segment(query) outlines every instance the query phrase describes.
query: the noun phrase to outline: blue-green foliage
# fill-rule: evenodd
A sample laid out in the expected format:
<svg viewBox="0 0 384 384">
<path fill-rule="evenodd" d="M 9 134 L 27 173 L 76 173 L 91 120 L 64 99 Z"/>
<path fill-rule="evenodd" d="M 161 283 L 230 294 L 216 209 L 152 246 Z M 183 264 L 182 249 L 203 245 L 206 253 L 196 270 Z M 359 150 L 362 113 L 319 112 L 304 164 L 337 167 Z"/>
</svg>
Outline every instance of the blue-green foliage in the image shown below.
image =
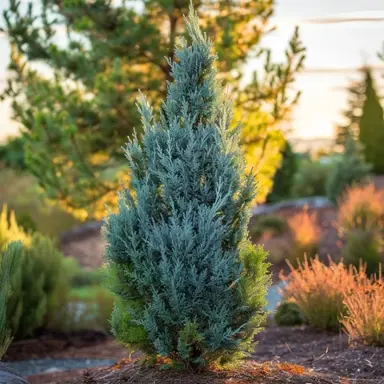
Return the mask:
<svg viewBox="0 0 384 384">
<path fill-rule="evenodd" d="M 153 356 L 162 355 L 187 368 L 197 368 L 214 361 L 224 362 L 244 356 L 263 320 L 266 289 L 269 283 L 268 266 L 265 262 L 266 252 L 261 248 L 254 248 L 247 240 L 247 226 L 249 219 L 249 206 L 254 196 L 255 184 L 252 175 L 244 176 L 244 161 L 238 145 L 238 131 L 230 129 L 232 115 L 231 104 L 217 81 L 213 67 L 215 56 L 211 55 L 211 44 L 199 29 L 196 15 L 192 9 L 186 26 L 192 42 L 189 46 L 185 40 L 176 51 L 176 61 L 170 63 L 174 81 L 168 85 L 168 95 L 159 117 L 154 116 L 145 98 L 141 97 L 139 104 L 144 130 L 142 141 L 135 139 L 128 144 L 126 154 L 131 170 L 131 185 L 122 192 L 119 199 L 119 213 L 109 215 L 104 227 L 107 244 L 106 255 L 109 266 L 110 286 L 118 297 L 112 317 L 113 332 L 120 341 Z"/>
</svg>

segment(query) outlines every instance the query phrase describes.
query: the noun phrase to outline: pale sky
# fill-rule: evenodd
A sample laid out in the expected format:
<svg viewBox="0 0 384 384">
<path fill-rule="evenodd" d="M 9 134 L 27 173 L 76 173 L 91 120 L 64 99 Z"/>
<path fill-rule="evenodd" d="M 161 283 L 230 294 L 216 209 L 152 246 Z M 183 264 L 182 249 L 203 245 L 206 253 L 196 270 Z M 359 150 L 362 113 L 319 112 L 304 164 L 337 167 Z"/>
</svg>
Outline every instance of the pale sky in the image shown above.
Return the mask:
<svg viewBox="0 0 384 384">
<path fill-rule="evenodd" d="M 307 49 L 306 71 L 298 77 L 296 87 L 303 92 L 299 105 L 295 109 L 293 125 L 294 129 L 292 135 L 303 138 L 324 137 L 332 136 L 335 123 L 340 122 L 340 112 L 346 105 L 346 94 L 344 90 L 350 79 L 356 78 L 355 69 L 365 63 L 382 67 L 382 71 L 377 71 L 378 84 L 384 97 L 384 81 L 381 77 L 384 73 L 384 64 L 377 59 L 377 52 L 382 48 L 384 41 L 384 0 L 277 0 L 275 22 L 278 28 L 277 32 L 265 39 L 263 44 L 272 49 L 274 58 L 279 59 L 283 54 L 286 43 L 291 35 L 295 24 L 299 25 L 303 42 Z M 0 103 L 0 139 L 8 134 L 17 132 L 17 126 L 11 121 L 8 103 Z M 6 67 L 8 62 L 9 50 L 7 39 L 3 35 L 0 39 L 0 82 L 6 77 Z M 7 5 L 9 0 L 0 0 L 0 13 Z M 250 72 L 253 68 L 257 68 L 257 63 L 250 62 L 246 70 Z M 319 70 L 329 70 L 320 74 Z"/>
</svg>

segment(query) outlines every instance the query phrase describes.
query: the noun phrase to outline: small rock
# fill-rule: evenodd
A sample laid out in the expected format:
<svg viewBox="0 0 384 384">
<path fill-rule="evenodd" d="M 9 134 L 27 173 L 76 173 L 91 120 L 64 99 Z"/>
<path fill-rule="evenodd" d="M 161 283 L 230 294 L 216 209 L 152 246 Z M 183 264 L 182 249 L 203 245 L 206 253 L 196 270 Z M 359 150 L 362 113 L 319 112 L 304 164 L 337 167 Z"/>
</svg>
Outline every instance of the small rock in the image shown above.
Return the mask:
<svg viewBox="0 0 384 384">
<path fill-rule="evenodd" d="M 46 373 L 52 373 L 61 372 L 61 369 L 60 369 L 56 367 L 52 367 L 47 369 L 43 372 Z"/>
</svg>

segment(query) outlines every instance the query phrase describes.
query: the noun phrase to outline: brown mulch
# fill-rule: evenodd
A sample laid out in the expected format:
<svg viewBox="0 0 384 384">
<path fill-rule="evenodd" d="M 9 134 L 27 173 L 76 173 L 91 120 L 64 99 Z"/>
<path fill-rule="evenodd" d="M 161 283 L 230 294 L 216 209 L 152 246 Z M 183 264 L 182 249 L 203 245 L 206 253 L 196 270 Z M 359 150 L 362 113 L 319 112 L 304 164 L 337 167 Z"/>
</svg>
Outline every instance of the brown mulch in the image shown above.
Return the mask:
<svg viewBox="0 0 384 384">
<path fill-rule="evenodd" d="M 384 348 L 366 346 L 362 345 L 350 346 L 346 335 L 342 333 L 329 333 L 322 331 L 312 329 L 308 327 L 272 327 L 267 328 L 256 337 L 258 344 L 252 354 L 251 358 L 256 361 L 261 362 L 269 361 L 293 363 L 312 369 L 317 372 L 340 376 L 344 376 L 351 379 L 372 380 L 376 383 L 379 382 L 384 383 Z"/>
<path fill-rule="evenodd" d="M 349 382 L 339 377 L 338 378 L 312 372 L 300 366 L 289 364 L 284 364 L 266 363 L 262 364 L 251 361 L 245 362 L 240 366 L 233 370 L 212 370 L 207 372 L 197 373 L 186 372 L 171 370 L 163 370 L 159 367 L 147 367 L 139 360 L 128 360 L 106 369 L 85 372 L 82 376 L 65 382 L 67 384 L 83 383 L 94 384 L 118 384 L 122 383 L 153 384 L 157 383 L 168 384 L 243 384 L 247 383 L 262 384 L 283 384 L 287 383 L 302 384 L 345 384 Z"/>
<path fill-rule="evenodd" d="M 31 376 L 27 377 L 29 384 L 52 384 L 63 383 L 70 380 L 79 383 L 87 382 L 82 378 L 86 372 L 86 370 L 82 369 L 81 370 L 63 371 L 65 372 L 48 373 Z M 75 381 L 74 380 L 79 380 Z"/>
<path fill-rule="evenodd" d="M 187 384 L 230 383 L 279 383 L 315 384 L 360 383 L 384 384 L 384 348 L 378 348 L 366 346 L 349 346 L 347 337 L 343 334 L 330 333 L 314 330 L 308 327 L 276 327 L 272 326 L 267 328 L 256 337 L 258 344 L 246 365 L 235 372 L 207 372 L 193 375 L 180 372 L 163 371 L 156 368 L 149 368 L 127 359 L 129 353 L 125 348 L 115 344 L 112 340 L 108 338 L 98 344 L 86 345 L 81 348 L 70 347 L 66 349 L 51 352 L 48 357 L 78 357 L 111 358 L 123 359 L 120 364 L 108 369 L 97 369 L 45 374 L 29 377 L 31 384 L 65 383 L 69 384 L 80 383 L 90 384 L 141 383 L 183 383 Z"/>
</svg>

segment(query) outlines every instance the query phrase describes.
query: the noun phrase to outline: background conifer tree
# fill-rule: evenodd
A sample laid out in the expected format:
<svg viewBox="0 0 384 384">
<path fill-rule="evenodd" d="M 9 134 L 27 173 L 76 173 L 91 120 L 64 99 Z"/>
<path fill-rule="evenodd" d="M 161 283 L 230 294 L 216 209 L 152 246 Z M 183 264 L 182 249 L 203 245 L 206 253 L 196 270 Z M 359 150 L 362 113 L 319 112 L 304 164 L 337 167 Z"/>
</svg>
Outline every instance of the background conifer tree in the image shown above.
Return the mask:
<svg viewBox="0 0 384 384">
<path fill-rule="evenodd" d="M 361 72 L 361 80 L 354 81 L 350 84 L 347 90 L 348 92 L 348 103 L 347 108 L 342 112 L 346 123 L 341 124 L 336 127 L 336 144 L 340 145 L 345 146 L 349 138 L 358 139 L 359 133 L 359 122 L 361 117 L 362 109 L 364 103 L 365 83 L 365 75 L 366 71 L 370 71 L 369 68 L 364 68 Z"/>
<path fill-rule="evenodd" d="M 378 174 L 384 174 L 384 158 L 383 154 L 384 142 L 384 113 L 375 86 L 371 71 L 366 71 L 365 82 L 365 96 L 361 117 L 359 123 L 359 141 L 363 144 L 364 154 L 367 161 L 373 165 L 373 171 Z"/>
<path fill-rule="evenodd" d="M 215 78 L 216 72 L 213 68 L 215 57 L 210 52 L 213 44 L 199 30 L 197 17 L 191 8 L 187 28 L 191 41 L 191 46 L 184 39 L 175 54 L 176 61 L 170 61 L 170 72 L 173 82 L 168 84 L 168 93 L 159 116 L 155 115 L 147 100 L 141 95 L 139 105 L 144 131 L 142 143 L 135 139 L 129 142 L 126 152 L 132 176 L 131 189 L 126 189 L 119 195 L 119 212 L 109 214 L 104 229 L 107 242 L 106 255 L 109 267 L 111 287 L 118 297 L 112 317 L 113 330 L 118 340 L 143 351 L 152 356 L 165 356 L 189 369 L 197 369 L 214 360 L 223 363 L 231 359 L 241 357 L 247 352 L 264 318 L 265 295 L 269 279 L 264 249 L 254 247 L 247 239 L 247 227 L 249 219 L 249 206 L 255 194 L 254 176 L 244 174 L 244 161 L 239 146 L 239 130 L 231 130 L 232 108 L 229 98 Z"/>
<path fill-rule="evenodd" d="M 166 80 L 170 80 L 170 72 L 164 57 L 173 57 L 173 47 L 185 33 L 182 17 L 188 6 L 189 0 L 151 0 L 143 2 L 117 2 L 109 0 L 36 0 L 33 6 L 22 0 L 9 0 L 9 7 L 5 13 L 6 29 L 12 48 L 9 83 L 4 96 L 11 99 L 15 119 L 21 123 L 27 143 L 25 157 L 28 168 L 37 178 L 47 197 L 58 202 L 81 218 L 102 217 L 105 213 L 105 203 L 112 207 L 117 205 L 116 195 L 122 174 L 126 174 L 122 146 L 140 119 L 134 104 L 138 88 L 143 89 L 156 111 L 166 91 Z M 260 192 L 257 197 L 258 201 L 264 200 L 272 186 L 272 178 L 281 161 L 281 149 L 284 145 L 283 130 L 299 95 L 292 88 L 296 73 L 303 67 L 304 51 L 296 30 L 286 51 L 286 60 L 281 63 L 274 63 L 268 50 L 261 49 L 260 40 L 272 29 L 270 22 L 274 8 L 274 0 L 220 1 L 201 0 L 193 2 L 201 15 L 206 31 L 215 41 L 215 48 L 222 59 L 219 65 L 219 76 L 227 82 L 236 101 L 237 112 L 246 125 L 241 140 L 251 167 L 260 174 Z M 241 86 L 247 60 L 257 56 L 264 61 L 264 73 L 262 77 L 254 76 L 248 86 Z"/>
<path fill-rule="evenodd" d="M 275 202 L 287 198 L 291 197 L 291 191 L 294 181 L 295 174 L 298 170 L 298 162 L 297 155 L 294 151 L 291 144 L 287 141 L 284 148 L 282 155 L 283 157 L 282 162 L 280 167 L 275 174 L 273 181 L 273 187 L 267 199 L 268 202 Z"/>
</svg>

